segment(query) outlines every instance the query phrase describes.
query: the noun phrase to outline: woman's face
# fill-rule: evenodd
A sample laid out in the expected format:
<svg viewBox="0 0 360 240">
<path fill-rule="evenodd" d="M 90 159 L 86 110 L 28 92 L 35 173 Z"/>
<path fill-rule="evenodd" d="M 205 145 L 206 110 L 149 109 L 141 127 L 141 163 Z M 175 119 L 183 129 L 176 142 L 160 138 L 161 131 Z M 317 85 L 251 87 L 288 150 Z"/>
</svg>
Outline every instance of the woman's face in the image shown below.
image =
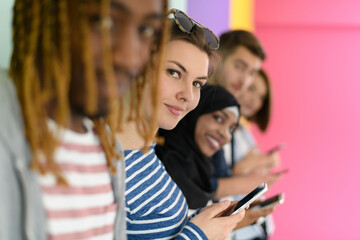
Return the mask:
<svg viewBox="0 0 360 240">
<path fill-rule="evenodd" d="M 263 105 L 264 100 L 267 96 L 267 92 L 268 92 L 266 84 L 264 79 L 258 74 L 256 74 L 253 82 L 243 93 L 239 98 L 238 100 L 240 105 L 241 105 L 241 113 L 244 117 L 249 118 L 255 115 L 260 109 Z"/>
<path fill-rule="evenodd" d="M 183 117 L 197 106 L 200 98 L 200 88 L 207 82 L 208 74 L 209 58 L 207 54 L 195 46 L 182 40 L 173 40 L 167 44 L 164 69 L 161 73 L 159 82 L 160 86 L 159 91 L 159 95 L 160 103 L 158 113 L 158 122 L 159 128 L 170 130 L 174 128 Z"/>
<path fill-rule="evenodd" d="M 198 147 L 204 156 L 210 157 L 223 147 L 227 143 L 231 142 L 232 133 L 237 126 L 237 118 L 233 112 L 226 109 L 222 109 L 214 112 L 202 115 L 198 119 L 195 128 L 195 142 Z"/>
</svg>

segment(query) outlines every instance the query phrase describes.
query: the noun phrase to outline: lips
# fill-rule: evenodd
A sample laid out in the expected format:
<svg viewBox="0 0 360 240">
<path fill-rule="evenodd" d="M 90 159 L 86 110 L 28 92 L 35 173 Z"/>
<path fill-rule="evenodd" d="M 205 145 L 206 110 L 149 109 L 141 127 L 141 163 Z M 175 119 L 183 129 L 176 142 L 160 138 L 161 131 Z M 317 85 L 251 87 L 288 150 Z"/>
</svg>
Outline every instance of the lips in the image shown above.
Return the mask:
<svg viewBox="0 0 360 240">
<path fill-rule="evenodd" d="M 235 91 L 240 91 L 241 90 L 243 85 L 241 84 L 235 84 L 237 85 L 233 84 L 232 87 Z"/>
<path fill-rule="evenodd" d="M 207 139 L 210 146 L 213 150 L 218 151 L 216 150 L 220 149 L 221 145 L 219 141 L 211 136 L 210 135 L 206 135 L 206 139 Z"/>
<path fill-rule="evenodd" d="M 178 116 L 183 115 L 181 114 L 185 111 L 184 110 L 183 108 L 172 105 L 165 104 L 165 105 L 168 109 L 170 113 L 178 117 Z"/>
</svg>

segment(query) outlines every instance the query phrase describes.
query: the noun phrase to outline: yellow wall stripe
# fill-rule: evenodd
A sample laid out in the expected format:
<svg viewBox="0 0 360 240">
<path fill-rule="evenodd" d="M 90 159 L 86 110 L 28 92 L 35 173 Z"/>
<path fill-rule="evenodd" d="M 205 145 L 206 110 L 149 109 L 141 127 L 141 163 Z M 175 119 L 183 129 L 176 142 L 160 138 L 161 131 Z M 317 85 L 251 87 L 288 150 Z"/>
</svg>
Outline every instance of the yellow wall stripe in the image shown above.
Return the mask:
<svg viewBox="0 0 360 240">
<path fill-rule="evenodd" d="M 230 9 L 229 13 L 230 21 L 230 29 L 234 30 L 237 29 L 241 29 L 250 31 L 254 31 L 254 21 L 253 17 L 254 5 L 254 0 L 229 0 L 229 5 Z"/>
</svg>

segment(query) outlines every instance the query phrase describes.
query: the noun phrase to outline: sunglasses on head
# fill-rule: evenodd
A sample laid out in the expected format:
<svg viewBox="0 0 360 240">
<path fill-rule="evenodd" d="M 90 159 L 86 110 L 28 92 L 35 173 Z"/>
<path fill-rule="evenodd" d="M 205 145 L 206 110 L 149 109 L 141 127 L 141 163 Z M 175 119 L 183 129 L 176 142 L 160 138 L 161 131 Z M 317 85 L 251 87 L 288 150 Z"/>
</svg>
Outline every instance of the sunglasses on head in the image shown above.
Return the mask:
<svg viewBox="0 0 360 240">
<path fill-rule="evenodd" d="M 175 22 L 179 28 L 181 30 L 186 33 L 191 33 L 195 25 L 195 24 L 202 28 L 204 32 L 206 40 L 211 48 L 218 49 L 219 45 L 219 38 L 209 29 L 193 19 L 187 15 L 183 12 L 177 9 L 171 9 L 170 11 L 169 9 L 169 14 L 173 14 Z"/>
</svg>

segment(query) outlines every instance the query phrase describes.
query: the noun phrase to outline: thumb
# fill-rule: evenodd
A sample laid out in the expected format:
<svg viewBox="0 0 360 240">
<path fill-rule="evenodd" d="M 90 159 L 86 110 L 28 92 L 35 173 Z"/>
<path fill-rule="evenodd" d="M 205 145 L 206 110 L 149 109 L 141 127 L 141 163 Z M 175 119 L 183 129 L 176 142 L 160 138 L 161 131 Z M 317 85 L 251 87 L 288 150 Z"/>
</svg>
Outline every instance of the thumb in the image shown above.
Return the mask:
<svg viewBox="0 0 360 240">
<path fill-rule="evenodd" d="M 235 224 L 236 224 L 241 221 L 244 217 L 246 213 L 245 209 L 242 210 L 237 213 L 233 215 L 231 215 L 227 217 L 226 218 L 233 222 Z"/>
</svg>

